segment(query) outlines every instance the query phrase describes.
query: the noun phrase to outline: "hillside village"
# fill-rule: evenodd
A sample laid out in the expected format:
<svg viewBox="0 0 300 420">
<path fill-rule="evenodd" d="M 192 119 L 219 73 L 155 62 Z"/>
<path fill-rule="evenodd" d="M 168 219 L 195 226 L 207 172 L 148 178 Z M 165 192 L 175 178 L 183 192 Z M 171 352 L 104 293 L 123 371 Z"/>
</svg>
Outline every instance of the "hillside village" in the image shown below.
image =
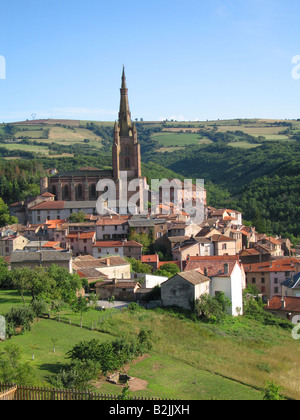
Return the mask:
<svg viewBox="0 0 300 420">
<path fill-rule="evenodd" d="M 141 208 L 145 208 L 145 201 L 151 201 L 151 190 L 142 174 L 140 145 L 138 141 L 136 125 L 131 119 L 125 73 L 123 67 L 119 120 L 114 126 L 112 157 L 112 170 L 103 170 L 92 167 L 84 167 L 75 171 L 59 172 L 54 168 L 40 179 L 40 195 L 10 205 L 10 214 L 18 219 L 19 223 L 3 227 L 0 232 L 0 254 L 12 270 L 23 267 L 48 267 L 55 264 L 87 280 L 90 287 L 102 299 L 116 299 L 122 301 L 144 303 L 152 299 L 152 304 L 165 307 L 174 306 L 188 310 L 204 293 L 215 297 L 222 292 L 230 301 L 230 315 L 237 316 L 243 314 L 243 292 L 247 285 L 253 286 L 265 303 L 265 309 L 289 319 L 300 312 L 300 255 L 287 238 L 271 237 L 257 231 L 255 226 L 244 226 L 242 213 L 233 209 L 213 208 L 207 204 L 206 189 L 193 184 L 187 191 L 185 182 L 175 180 L 176 188 L 172 187 L 168 193 L 159 189 L 158 200 L 147 212 L 129 211 L 122 198 L 122 180 L 125 173 L 127 190 L 131 180 L 138 182 L 138 201 Z M 117 195 L 113 205 L 109 207 L 106 202 L 106 215 L 100 214 L 97 205 L 99 179 L 108 181 L 115 186 Z M 196 220 L 184 209 L 192 202 L 202 209 L 201 218 Z M 160 291 L 153 304 L 153 289 L 158 287 Z M 165 269 L 175 267 L 175 271 Z"/>
<path fill-rule="evenodd" d="M 290 319 L 300 312 L 300 287 L 299 283 L 300 257 L 288 239 L 263 235 L 256 232 L 255 226 L 244 226 L 241 213 L 234 210 L 205 207 L 205 220 L 199 225 L 190 223 L 190 217 L 184 213 L 172 212 L 171 206 L 168 214 L 128 215 L 111 214 L 107 216 L 97 215 L 95 209 L 87 214 L 85 206 L 80 206 L 80 202 L 56 201 L 54 195 L 47 192 L 25 203 L 15 203 L 10 206 L 11 214 L 18 215 L 22 223 L 1 228 L 0 253 L 12 270 L 25 266 L 33 268 L 37 266 L 46 267 L 55 264 L 86 279 L 102 300 L 113 297 L 122 301 L 144 302 L 153 288 L 159 285 L 161 292 L 161 299 L 156 304 L 164 306 L 176 306 L 186 309 L 202 294 L 207 293 L 213 296 L 223 291 L 231 303 L 231 314 L 235 316 L 242 314 L 243 301 L 242 296 L 246 285 L 254 285 L 266 305 L 266 309 Z M 177 266 L 179 272 L 170 278 L 155 274 L 165 265 L 171 263 Z M 131 271 L 129 259 L 135 259 L 149 267 L 147 274 Z M 137 239 L 145 233 L 152 243 L 145 248 Z M 66 205 L 74 211 L 66 218 L 61 218 L 62 212 Z M 75 222 L 71 220 L 74 214 L 81 215 L 82 220 Z"/>
</svg>

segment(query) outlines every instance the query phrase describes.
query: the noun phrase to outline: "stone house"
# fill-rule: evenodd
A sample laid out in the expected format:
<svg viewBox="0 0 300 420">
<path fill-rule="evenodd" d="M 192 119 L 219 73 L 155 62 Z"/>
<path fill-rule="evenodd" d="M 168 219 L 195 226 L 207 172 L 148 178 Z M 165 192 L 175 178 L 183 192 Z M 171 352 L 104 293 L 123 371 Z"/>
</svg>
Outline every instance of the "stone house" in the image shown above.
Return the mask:
<svg viewBox="0 0 300 420">
<path fill-rule="evenodd" d="M 247 284 L 251 284 L 255 286 L 259 293 L 260 293 L 267 299 L 271 299 L 277 295 L 283 295 L 282 284 L 287 280 L 288 280 L 300 270 L 300 260 L 296 258 L 284 258 L 267 262 L 252 264 L 243 264 L 247 280 Z"/>
<path fill-rule="evenodd" d="M 141 262 L 148 265 L 152 268 L 152 271 L 154 271 L 158 270 L 159 262 L 159 258 L 158 254 L 153 254 L 155 255 L 142 255 L 141 258 Z"/>
<path fill-rule="evenodd" d="M 78 256 L 79 255 L 83 254 L 84 255 L 86 254 L 93 255 L 93 246 L 96 242 L 96 234 L 95 230 L 90 232 L 79 232 L 75 233 L 71 232 L 66 236 L 66 245 L 67 249 L 69 249 L 73 251 L 74 255 Z"/>
<path fill-rule="evenodd" d="M 174 276 L 161 284 L 161 298 L 162 306 L 166 307 L 169 306 L 175 306 L 190 310 L 195 301 L 203 294 L 209 293 L 210 287 L 210 279 L 199 272 L 194 270 L 195 271 L 188 271 L 179 273 Z"/>
<path fill-rule="evenodd" d="M 297 272 L 297 273 L 293 275 L 288 279 L 287 279 L 281 283 L 282 289 L 282 296 L 289 296 L 300 297 L 300 272 Z"/>
<path fill-rule="evenodd" d="M 92 246 L 93 250 L 93 254 L 92 254 L 95 258 L 99 258 L 107 256 L 116 256 L 134 258 L 138 260 L 142 257 L 142 250 L 143 246 L 135 241 L 130 241 L 124 240 L 122 241 L 98 241 Z"/>
<path fill-rule="evenodd" d="M 103 258 L 97 259 L 92 256 L 87 255 L 76 257 L 73 261 L 73 270 L 81 276 L 86 278 L 90 281 L 100 280 L 100 278 L 109 280 L 114 278 L 122 280 L 131 278 L 131 274 L 130 263 L 125 260 L 125 259 L 118 256 L 112 256 L 108 258 Z"/>
<path fill-rule="evenodd" d="M 10 257 L 13 251 L 18 250 L 23 250 L 25 246 L 29 243 L 29 241 L 26 237 L 19 235 L 14 235 L 10 236 L 2 237 L 0 239 L 0 255 L 3 257 Z"/>
<path fill-rule="evenodd" d="M 128 225 L 129 216 L 113 216 L 109 217 L 102 217 L 97 221 L 96 226 L 96 238 L 98 241 L 103 240 L 121 240 L 127 238 L 128 233 L 129 229 L 129 223 Z"/>
<path fill-rule="evenodd" d="M 15 269 L 19 268 L 24 267 L 34 268 L 38 266 L 41 267 L 48 267 L 54 264 L 60 267 L 67 269 L 69 273 L 73 273 L 72 264 L 72 253 L 70 252 L 58 250 L 44 250 L 43 249 L 36 251 L 21 251 L 17 250 L 12 252 L 10 261 L 11 263 L 11 269 Z"/>
<path fill-rule="evenodd" d="M 183 262 L 188 261 L 190 257 L 199 256 L 210 256 L 214 255 L 214 245 L 210 238 L 202 238 L 196 237 L 198 238 L 192 238 L 189 240 L 185 241 L 172 249 L 172 253 L 174 261 L 179 261 L 181 264 L 181 270 L 183 270 Z"/>
<path fill-rule="evenodd" d="M 211 279 L 210 288 L 210 292 L 211 296 L 214 296 L 222 291 L 231 302 L 230 314 L 234 316 L 241 315 L 243 312 L 243 291 L 246 286 L 246 278 L 243 266 L 240 264 L 238 256 L 214 256 L 210 257 L 191 257 L 191 260 L 187 264 L 185 271 L 195 270 L 199 271 Z"/>
<path fill-rule="evenodd" d="M 289 319 L 291 322 L 295 316 L 300 316 L 300 297 L 292 296 L 275 296 L 270 300 L 268 300 L 267 304 L 264 309 L 268 312 L 270 312 L 274 315 L 277 315 L 283 318 Z"/>
<path fill-rule="evenodd" d="M 214 245 L 214 255 L 217 256 L 235 255 L 237 254 L 236 241 L 236 240 L 230 237 L 223 235 L 219 233 L 220 234 L 214 234 L 211 236 L 209 236 Z"/>
<path fill-rule="evenodd" d="M 100 281 L 95 284 L 96 295 L 100 296 L 101 299 L 108 299 L 114 296 L 116 300 L 127 301 L 137 301 L 137 296 L 136 294 L 137 290 L 141 288 L 141 285 L 137 282 L 129 280 L 122 280 L 114 279 L 111 281 Z"/>
<path fill-rule="evenodd" d="M 264 236 L 264 237 L 258 240 L 258 245 L 261 245 L 270 250 L 271 254 L 271 255 L 273 258 L 282 257 L 284 256 L 284 251 L 282 248 L 282 242 L 278 239 L 272 237 L 268 237 Z"/>
</svg>

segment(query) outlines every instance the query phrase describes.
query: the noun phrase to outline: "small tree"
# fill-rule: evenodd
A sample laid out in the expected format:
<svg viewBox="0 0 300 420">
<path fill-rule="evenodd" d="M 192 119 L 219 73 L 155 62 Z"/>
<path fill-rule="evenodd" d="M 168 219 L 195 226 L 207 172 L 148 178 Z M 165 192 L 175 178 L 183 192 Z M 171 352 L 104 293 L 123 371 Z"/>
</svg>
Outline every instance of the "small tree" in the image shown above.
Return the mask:
<svg viewBox="0 0 300 420">
<path fill-rule="evenodd" d="M 108 298 L 108 302 L 113 305 L 114 305 L 115 301 L 115 296 L 110 296 L 112 297 Z"/>
<path fill-rule="evenodd" d="M 72 310 L 76 313 L 80 313 L 80 325 L 82 328 L 83 314 L 89 310 L 89 299 L 85 297 L 80 296 L 78 299 L 73 302 L 72 306 Z"/>
</svg>

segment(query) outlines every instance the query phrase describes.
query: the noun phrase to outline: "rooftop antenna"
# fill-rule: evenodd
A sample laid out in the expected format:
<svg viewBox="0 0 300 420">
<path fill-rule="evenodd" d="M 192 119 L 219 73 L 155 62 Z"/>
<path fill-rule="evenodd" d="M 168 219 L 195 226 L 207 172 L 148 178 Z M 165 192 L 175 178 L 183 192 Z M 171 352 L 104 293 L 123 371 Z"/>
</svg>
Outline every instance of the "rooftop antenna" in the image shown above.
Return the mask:
<svg viewBox="0 0 300 420">
<path fill-rule="evenodd" d="M 31 116 L 34 121 L 36 117 L 36 114 L 34 113 L 32 113 Z"/>
</svg>

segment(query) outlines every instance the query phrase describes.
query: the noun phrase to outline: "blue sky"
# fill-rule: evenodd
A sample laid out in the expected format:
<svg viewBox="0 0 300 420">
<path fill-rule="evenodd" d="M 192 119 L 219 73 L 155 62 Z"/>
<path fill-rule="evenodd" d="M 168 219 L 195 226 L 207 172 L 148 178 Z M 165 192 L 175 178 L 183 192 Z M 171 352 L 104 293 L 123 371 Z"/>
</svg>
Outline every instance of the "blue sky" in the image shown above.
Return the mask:
<svg viewBox="0 0 300 420">
<path fill-rule="evenodd" d="M 12 1 L 2 0 L 0 15 L 0 56 L 6 61 L 6 78 L 2 80 L 0 71 L 0 122 L 18 121 L 32 118 L 32 114 L 36 114 L 36 118 L 64 118 L 88 120 L 111 121 L 116 119 L 118 113 L 122 66 L 125 65 L 132 118 L 143 118 L 147 120 L 175 119 L 180 120 L 207 120 L 237 118 L 300 118 L 300 79 L 292 78 L 292 58 L 300 54 L 300 0 L 150 0 L 106 0 L 16 0 Z"/>
</svg>

